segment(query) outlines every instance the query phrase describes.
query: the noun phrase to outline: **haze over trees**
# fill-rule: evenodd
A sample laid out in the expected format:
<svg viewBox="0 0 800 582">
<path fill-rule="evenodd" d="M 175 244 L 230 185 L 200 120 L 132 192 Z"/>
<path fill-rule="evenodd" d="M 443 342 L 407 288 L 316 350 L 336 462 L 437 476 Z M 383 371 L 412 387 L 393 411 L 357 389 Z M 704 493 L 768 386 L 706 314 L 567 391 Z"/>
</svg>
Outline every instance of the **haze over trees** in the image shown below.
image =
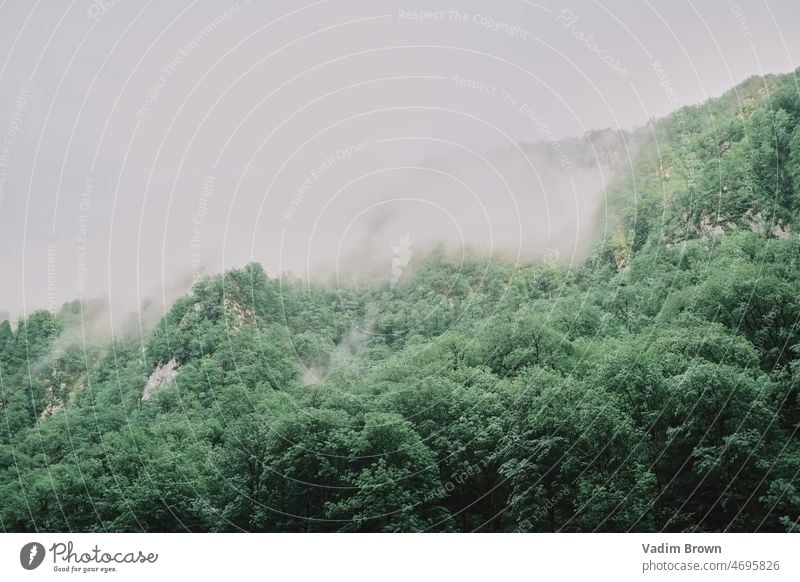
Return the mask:
<svg viewBox="0 0 800 582">
<path fill-rule="evenodd" d="M 0 526 L 5 531 L 639 531 L 798 531 L 800 516 L 800 449 L 797 389 L 800 372 L 800 239 L 796 232 L 800 202 L 800 96 L 793 76 L 753 78 L 718 99 L 679 111 L 628 137 L 643 140 L 628 171 L 609 191 L 609 228 L 580 265 L 539 263 L 521 266 L 477 255 L 457 260 L 438 250 L 411 260 L 401 279 L 336 289 L 268 276 L 257 263 L 197 283 L 143 339 L 138 330 L 104 342 L 80 331 L 92 305 L 66 304 L 57 315 L 42 310 L 0 329 Z"/>
</svg>

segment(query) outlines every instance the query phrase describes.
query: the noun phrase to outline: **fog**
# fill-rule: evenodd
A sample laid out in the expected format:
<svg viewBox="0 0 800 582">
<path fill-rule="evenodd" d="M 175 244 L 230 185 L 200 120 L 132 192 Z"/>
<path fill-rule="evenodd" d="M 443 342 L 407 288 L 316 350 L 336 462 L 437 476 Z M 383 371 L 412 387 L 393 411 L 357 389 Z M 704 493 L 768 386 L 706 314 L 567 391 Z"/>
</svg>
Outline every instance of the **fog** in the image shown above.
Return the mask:
<svg viewBox="0 0 800 582">
<path fill-rule="evenodd" d="M 115 309 L 102 325 L 121 321 L 145 302 L 150 315 L 160 313 L 196 279 L 259 260 L 272 277 L 286 272 L 315 281 L 347 283 L 370 277 L 399 278 L 409 260 L 440 244 L 453 253 L 477 252 L 520 260 L 578 261 L 605 227 L 605 190 L 637 147 L 620 131 L 646 125 L 649 119 L 719 94 L 751 75 L 793 71 L 800 54 L 800 42 L 792 27 L 800 15 L 798 3 L 716 2 L 709 3 L 549 2 L 357 2 L 353 1 L 271 2 L 116 2 L 33 3 L 11 0 L 0 7 L 0 309 L 14 317 L 78 298 L 101 300 Z"/>
</svg>

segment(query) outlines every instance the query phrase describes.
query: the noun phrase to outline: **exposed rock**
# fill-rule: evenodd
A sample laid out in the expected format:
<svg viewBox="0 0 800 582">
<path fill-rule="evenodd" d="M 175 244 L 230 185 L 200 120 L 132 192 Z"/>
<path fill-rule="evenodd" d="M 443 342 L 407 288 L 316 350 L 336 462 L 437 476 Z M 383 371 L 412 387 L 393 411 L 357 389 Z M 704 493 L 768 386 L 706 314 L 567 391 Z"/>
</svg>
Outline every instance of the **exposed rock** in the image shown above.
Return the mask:
<svg viewBox="0 0 800 582">
<path fill-rule="evenodd" d="M 233 300 L 226 297 L 223 300 L 223 305 L 226 317 L 226 321 L 231 332 L 235 332 L 239 330 L 242 324 L 246 323 L 255 322 L 256 316 L 254 311 L 245 307 Z"/>
<path fill-rule="evenodd" d="M 38 422 L 42 422 L 62 409 L 64 405 L 63 401 L 56 397 L 51 387 L 47 387 L 45 397 L 46 406 L 41 412 L 38 418 Z"/>
<path fill-rule="evenodd" d="M 775 224 L 771 231 L 773 235 L 777 238 L 782 239 L 789 237 L 791 233 L 791 229 L 789 225 Z"/>
<path fill-rule="evenodd" d="M 45 396 L 45 407 L 41 412 L 38 418 L 39 423 L 54 415 L 58 412 L 63 409 L 67 402 L 73 398 L 76 392 L 84 388 L 84 384 L 86 380 L 86 374 L 83 374 L 69 385 L 65 382 L 60 382 L 57 393 L 52 384 L 46 387 Z"/>
<path fill-rule="evenodd" d="M 761 212 L 753 212 L 753 209 L 748 209 L 744 217 L 749 229 L 753 232 L 762 235 L 766 233 L 766 221 Z"/>
<path fill-rule="evenodd" d="M 165 364 L 157 367 L 149 377 L 142 395 L 142 401 L 146 401 L 150 399 L 154 391 L 158 389 L 166 386 L 173 382 L 179 370 L 179 366 L 174 358 Z"/>
</svg>

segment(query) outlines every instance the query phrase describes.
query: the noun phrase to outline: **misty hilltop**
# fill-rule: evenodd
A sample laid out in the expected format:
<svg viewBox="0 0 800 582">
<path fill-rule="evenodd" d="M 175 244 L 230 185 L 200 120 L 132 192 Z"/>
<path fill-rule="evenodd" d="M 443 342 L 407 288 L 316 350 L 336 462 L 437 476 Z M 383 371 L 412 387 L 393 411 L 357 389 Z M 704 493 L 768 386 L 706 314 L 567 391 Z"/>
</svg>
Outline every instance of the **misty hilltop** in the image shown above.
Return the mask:
<svg viewBox="0 0 800 582">
<path fill-rule="evenodd" d="M 575 197 L 552 197 L 560 223 L 538 216 L 524 228 L 508 223 L 496 232 L 515 244 L 510 252 L 467 235 L 458 243 L 407 237 L 406 225 L 437 218 L 421 213 L 375 215 L 372 227 L 392 234 L 379 242 L 366 229 L 364 243 L 386 245 L 386 260 L 342 278 L 336 264 L 327 285 L 269 271 L 257 262 L 197 282 L 162 315 L 133 318 L 120 333 L 106 334 L 103 305 L 77 302 L 0 325 L 0 526 L 5 531 L 797 531 L 800 505 L 797 381 L 800 373 L 800 236 L 800 99 L 794 74 L 753 78 L 716 99 L 678 111 L 632 132 L 590 132 L 584 138 L 519 146 L 528 159 L 541 159 L 541 193 L 559 183 L 559 171 L 572 175 Z M 406 189 L 410 197 L 449 196 L 447 188 L 434 177 Z M 518 179 L 497 153 L 499 176 Z"/>
</svg>

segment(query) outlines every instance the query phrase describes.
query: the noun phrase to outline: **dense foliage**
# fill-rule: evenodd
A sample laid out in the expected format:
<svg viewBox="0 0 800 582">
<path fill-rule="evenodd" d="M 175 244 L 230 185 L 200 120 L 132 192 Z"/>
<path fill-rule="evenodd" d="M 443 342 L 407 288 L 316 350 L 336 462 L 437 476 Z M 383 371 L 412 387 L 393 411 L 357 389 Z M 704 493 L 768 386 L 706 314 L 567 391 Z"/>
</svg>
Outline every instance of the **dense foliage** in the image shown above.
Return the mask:
<svg viewBox="0 0 800 582">
<path fill-rule="evenodd" d="M 137 332 L 105 342 L 80 333 L 88 306 L 73 302 L 56 315 L 38 311 L 15 325 L 0 324 L 0 526 L 4 531 L 65 530 L 92 531 L 798 531 L 800 501 L 797 381 L 800 370 L 800 238 L 796 233 L 800 203 L 800 98 L 793 76 L 752 79 L 716 101 L 682 110 L 627 138 L 638 144 L 629 169 L 610 192 L 610 229 L 581 265 L 518 265 L 477 257 L 457 261 L 438 251 L 412 265 L 400 282 L 336 289 L 310 286 L 287 277 L 270 279 L 257 263 L 198 284 L 145 337 Z M 145 390 L 153 372 L 178 371 Z"/>
</svg>

